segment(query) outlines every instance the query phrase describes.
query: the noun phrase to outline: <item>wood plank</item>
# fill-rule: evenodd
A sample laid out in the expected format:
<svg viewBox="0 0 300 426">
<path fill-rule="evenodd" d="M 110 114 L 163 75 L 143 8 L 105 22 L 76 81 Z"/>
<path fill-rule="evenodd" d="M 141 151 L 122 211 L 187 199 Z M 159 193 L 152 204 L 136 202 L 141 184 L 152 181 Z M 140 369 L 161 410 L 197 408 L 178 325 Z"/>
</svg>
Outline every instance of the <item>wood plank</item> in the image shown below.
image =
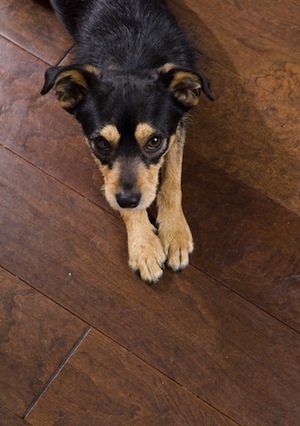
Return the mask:
<svg viewBox="0 0 300 426">
<path fill-rule="evenodd" d="M 300 54 L 299 49 L 299 25 L 300 7 L 298 2 L 290 2 L 288 6 L 283 2 L 276 2 L 276 4 L 270 0 L 262 2 L 258 1 L 243 0 L 239 2 L 231 1 L 225 3 L 219 0 L 204 1 L 200 3 L 196 0 L 173 0 L 169 5 L 181 21 L 189 26 L 191 30 L 199 34 L 194 40 L 200 40 L 202 49 L 210 60 L 214 61 L 236 72 L 241 76 L 252 82 L 256 82 L 258 76 L 266 76 L 268 71 L 273 64 L 285 64 L 290 70 L 299 73 Z M 294 74 L 295 82 L 298 77 Z"/>
<path fill-rule="evenodd" d="M 193 150 L 227 172 L 257 189 L 288 208 L 299 214 L 300 210 L 299 186 L 300 174 L 299 138 L 300 128 L 300 105 L 298 99 L 288 102 L 284 102 L 276 99 L 276 94 L 266 93 L 252 84 L 248 84 L 222 67 L 215 65 L 206 67 L 206 74 L 211 76 L 217 99 L 212 105 L 203 99 L 201 105 L 193 111 L 192 120 L 188 135 L 188 146 Z"/>
<path fill-rule="evenodd" d="M 297 79 L 297 74 L 280 66 L 274 75 L 275 83 L 269 86 L 269 77 L 260 89 L 255 84 L 251 84 L 211 60 L 211 64 L 204 64 L 204 72 L 211 77 L 217 101 L 213 104 L 203 99 L 201 105 L 194 111 L 192 124 L 188 134 L 188 146 L 192 149 L 216 165 L 261 191 L 273 199 L 300 214 L 300 201 L 298 187 L 300 176 L 298 141 L 300 130 L 300 110 Z M 1 118 L 5 128 L 3 137 L 5 145 L 40 167 L 48 170 L 59 179 L 64 181 L 104 207 L 109 209 L 101 193 L 102 179 L 82 139 L 80 129 L 71 116 L 61 110 L 53 93 L 42 99 L 39 94 L 39 90 L 42 86 L 45 66 L 22 51 L 2 41 L 3 53 L 1 60 L 1 66 L 3 70 L 3 95 L 7 102 Z M 74 162 L 78 169 L 75 177 L 72 173 Z M 190 15 L 184 10 L 182 16 L 190 20 Z M 228 59 L 224 58 L 223 62 L 227 67 Z M 214 46 L 211 46 L 212 52 L 217 52 Z M 15 63 L 19 63 L 20 67 L 15 67 Z M 45 156 L 45 144 L 48 150 Z M 63 166 L 63 159 L 67 160 Z M 200 17 L 195 15 L 194 20 Z M 268 70 L 267 76 L 271 75 Z"/>
<path fill-rule="evenodd" d="M 299 251 L 297 241 L 299 234 L 299 227 L 297 219 L 284 210 L 262 201 L 255 202 L 256 198 L 262 200 L 257 193 L 249 191 L 249 201 L 239 213 L 247 216 L 249 204 L 253 200 L 255 208 L 260 209 L 259 229 L 255 226 L 257 219 L 252 220 L 252 234 L 248 233 L 246 220 L 244 228 L 236 228 L 241 222 L 243 216 L 238 216 L 234 189 L 227 200 L 227 210 L 216 216 L 201 215 L 201 222 L 199 221 L 198 206 L 201 205 L 204 213 L 208 210 L 216 210 L 209 190 L 213 185 L 215 201 L 220 198 L 219 192 L 225 180 L 230 187 L 235 185 L 237 193 L 244 193 L 248 189 L 215 169 L 211 168 L 198 156 L 192 155 L 187 149 L 185 158 L 184 181 L 184 205 L 191 223 L 196 241 L 196 251 L 191 261 L 198 267 L 218 279 L 225 280 L 227 285 L 244 295 L 275 316 L 295 327 L 299 327 L 299 297 L 297 288 L 299 265 Z M 24 101 L 26 90 L 30 87 L 36 92 L 34 68 L 42 72 L 42 67 L 39 61 L 29 62 L 27 74 L 17 75 L 18 84 L 17 99 L 13 97 L 1 119 L 4 126 L 5 145 L 27 159 L 105 208 L 110 209 L 99 190 L 102 184 L 102 179 L 80 135 L 79 129 L 67 114 L 52 103 L 48 104 L 35 93 L 32 98 Z M 225 246 L 225 252 L 215 252 L 214 259 L 207 249 L 213 244 L 214 250 L 222 250 L 224 246 L 215 243 L 219 238 L 220 229 L 224 231 L 225 237 L 222 241 L 226 244 L 233 227 L 240 231 L 236 236 L 236 244 L 229 249 Z M 8 67 L 6 76 L 12 75 L 14 66 L 11 59 L 16 49 L 12 47 L 8 48 L 4 45 L 4 59 Z M 234 262 L 236 266 L 225 273 L 218 260 L 222 256 L 224 262 L 224 255 L 231 253 L 230 263 Z M 256 240 L 261 237 L 266 221 L 275 225 L 271 228 L 268 224 L 268 243 L 259 245 Z M 260 253 L 261 265 L 260 270 L 254 270 L 250 259 L 254 251 Z M 9 100 L 12 84 L 11 76 L 3 88 L 5 98 Z M 17 58 L 20 64 L 28 63 L 28 56 L 23 52 L 19 52 Z M 281 225 L 281 218 L 287 216 L 288 228 Z M 241 259 L 240 251 L 246 252 L 252 246 L 252 251 Z M 264 218 L 265 203 L 268 206 L 269 218 Z M 247 232 L 247 244 L 241 248 L 240 243 L 245 237 Z M 279 242 L 281 249 L 281 262 L 277 261 Z M 46 138 L 41 132 L 44 127 L 50 132 Z M 245 287 L 243 283 L 246 278 L 252 284 Z M 227 216 L 232 218 L 233 222 L 229 226 Z M 193 125 L 189 145 L 193 140 Z M 249 261 L 247 271 L 245 265 L 246 257 Z M 199 184 L 204 180 L 207 188 Z M 267 268 L 264 262 L 268 255 Z M 281 304 L 276 298 L 280 294 Z M 237 259 L 231 259 L 234 252 Z M 216 218 L 215 224 L 209 219 Z M 282 285 L 278 285 L 278 280 L 282 280 Z M 264 269 L 264 277 L 260 275 Z M 20 127 L 14 125 L 18 122 Z M 59 127 L 54 123 L 60 123 Z M 65 117 L 63 121 L 61 115 Z"/>
<path fill-rule="evenodd" d="M 298 346 L 297 336 L 236 296 L 212 290 L 218 285 L 191 268 L 177 277 L 168 272 L 158 287 L 147 289 L 126 269 L 125 236 L 121 223 L 99 213 L 99 210 L 59 189 L 44 176 L 39 188 L 41 175 L 32 174 L 23 163 L 8 162 L 5 156 L 3 169 L 12 183 L 9 187 L 9 199 L 4 202 L 3 258 L 6 265 L 32 279 L 37 287 L 44 289 L 115 337 L 180 382 L 185 383 L 204 399 L 208 399 L 243 423 L 243 416 L 249 415 L 251 425 L 259 418 L 267 424 L 289 424 L 300 418 L 295 403 L 299 386 L 295 378 L 299 368 L 296 357 Z M 198 157 L 191 164 L 193 170 L 203 167 L 205 172 L 196 179 L 188 173 L 186 196 L 200 200 L 195 210 L 194 200 L 186 204 L 193 227 L 202 236 L 203 252 L 195 252 L 193 262 L 234 289 L 296 328 L 299 324 L 299 258 L 297 246 L 299 231 L 297 218 L 224 174 L 208 166 Z M 195 144 L 199 144 L 199 133 L 204 125 L 203 141 L 210 133 L 213 162 L 220 157 L 233 173 L 238 173 L 238 165 L 246 166 L 249 149 L 244 157 L 243 133 L 237 123 L 250 132 L 249 144 L 257 138 L 262 143 L 285 127 L 289 129 L 282 144 L 282 132 L 275 145 L 267 144 L 267 150 L 256 150 L 259 162 L 251 165 L 248 172 L 259 171 L 259 181 L 264 175 L 264 167 L 272 178 L 273 195 L 282 190 L 281 178 L 289 183 L 289 172 L 296 183 L 298 158 L 291 155 L 297 129 L 294 90 L 286 91 L 285 87 L 293 86 L 297 69 L 276 65 L 269 77 L 266 72 L 256 83 L 254 103 L 252 97 L 252 86 L 245 86 L 242 78 L 236 82 L 234 73 L 224 73 L 227 55 L 214 37 L 214 56 L 221 57 L 221 68 L 215 61 L 212 66 L 219 80 L 218 93 L 225 87 L 223 100 L 216 116 L 219 120 L 205 121 L 211 110 L 204 107 L 200 125 L 195 125 Z M 73 133 L 65 123 L 68 116 L 55 106 L 56 119 L 52 121 L 38 95 L 37 81 L 42 80 L 39 70 L 30 55 L 24 54 L 19 67 L 15 67 L 19 56 L 4 61 L 6 82 L 3 122 L 10 149 L 18 145 L 17 152 L 75 188 L 84 188 L 91 179 L 90 162 L 85 163 L 88 181 L 81 183 L 81 166 L 74 167 L 82 157 L 76 143 L 72 144 Z M 295 186 L 287 193 L 280 192 L 280 201 L 296 209 L 289 194 L 298 195 Z M 270 173 L 270 165 L 265 163 L 268 153 L 278 170 L 291 162 L 282 175 Z M 230 163 L 230 156 L 235 155 L 236 145 L 230 145 L 231 136 L 235 136 L 242 162 Z M 36 129 L 44 136 L 45 123 L 51 129 L 46 150 Z M 250 55 L 256 42 L 247 52 L 244 70 L 261 55 Z M 291 117 L 277 106 L 279 100 L 291 105 Z M 52 135 L 59 146 L 47 160 Z M 165 356 L 166 350 L 178 355 L 173 366 Z M 58 143 L 60 139 L 72 146 L 64 151 Z M 217 134 L 225 145 L 223 151 L 216 145 Z M 229 361 L 220 357 L 227 351 L 233 355 Z M 256 63 L 267 71 L 268 60 Z M 238 102 L 234 94 L 235 88 L 244 99 Z M 224 36 L 225 42 L 230 41 L 230 27 Z M 66 165 L 65 158 L 72 158 L 70 169 Z M 226 128 L 216 126 L 215 122 L 226 123 Z M 171 313 L 162 312 L 166 306 L 171 306 Z M 272 94 L 263 103 L 265 92 Z M 198 371 L 196 377 L 191 379 L 192 370 Z M 127 336 L 128 329 L 133 330 L 133 336 Z M 197 335 L 196 348 L 191 344 Z M 182 365 L 191 358 L 191 365 Z M 212 329 L 204 327 L 206 320 Z M 204 288 L 194 289 L 195 283 Z M 81 287 L 85 282 L 88 292 Z M 125 324 L 114 324 L 117 319 Z M 199 372 L 199 361 L 204 370 Z M 285 358 L 285 345 L 289 351 Z M 281 341 L 278 348 L 277 335 Z M 280 379 L 283 385 L 281 396 Z M 156 336 L 153 330 L 161 332 Z M 17 50 L 11 49 L 12 56 Z M 199 228 L 200 216 L 203 221 Z M 83 306 L 78 307 L 79 299 Z"/>
<path fill-rule="evenodd" d="M 1 2 L 0 10 L 1 14 L 0 27 L 0 34 L 12 41 L 34 55 L 42 59 L 52 65 L 56 65 L 68 51 L 72 47 L 73 43 L 54 14 L 47 0 L 5 0 Z"/>
<path fill-rule="evenodd" d="M 13 151 L 35 165 L 96 202 L 105 208 L 110 209 L 100 189 L 103 184 L 102 177 L 95 163 L 92 159 L 89 151 L 83 139 L 81 129 L 72 116 L 61 109 L 53 92 L 47 97 L 40 96 L 40 91 L 44 83 L 44 75 L 47 65 L 1 37 L 0 39 L 0 47 L 2 54 L 0 58 L 0 68 L 1 78 L 0 95 L 5 101 L 1 111 L 0 122 L 2 129 L 2 135 L 1 144 Z"/>
<path fill-rule="evenodd" d="M 11 412 L 1 405 L 0 406 L 0 424 L 3 426 L 25 426 L 30 424 L 27 421 L 23 420 L 16 416 Z"/>
<path fill-rule="evenodd" d="M 191 257 L 191 263 L 230 288 L 297 330 L 300 331 L 300 220 L 298 216 L 288 211 L 261 194 L 237 181 L 186 148 L 183 177 L 183 203 L 195 241 L 195 250 Z"/>
<path fill-rule="evenodd" d="M 158 286 L 147 287 L 127 269 L 125 257 L 126 249 L 125 233 L 119 221 L 18 158 L 2 150 L 0 171 L 6 166 L 6 172 L 2 179 L 2 245 L 0 263 L 32 284 L 38 289 L 171 378 L 232 419 L 241 424 L 256 425 L 258 419 L 265 425 L 293 424 L 295 419 L 300 420 L 299 393 L 299 361 L 300 335 L 192 267 L 177 275 L 167 271 Z"/>
<path fill-rule="evenodd" d="M 201 105 L 193 113 L 193 124 L 189 129 L 188 144 L 195 151 L 235 176 L 265 193 L 276 201 L 298 213 L 300 212 L 300 199 L 298 195 L 298 184 L 300 177 L 298 141 L 298 135 L 300 131 L 300 112 L 297 77 L 297 73 L 280 65 L 276 66 L 272 73 L 269 69 L 265 79 L 260 77 L 258 86 L 247 82 L 228 70 L 228 58 L 224 57 L 222 67 L 210 59 L 210 64 L 204 63 L 204 72 L 211 77 L 217 101 L 213 105 L 203 99 Z M 83 144 L 79 127 L 67 113 L 61 110 L 53 94 L 41 99 L 38 89 L 43 85 L 43 75 L 45 68 L 39 62 L 35 62 L 25 53 L 3 43 L 4 53 L 1 59 L 3 71 L 4 87 L 3 91 L 7 103 L 2 120 L 5 124 L 4 140 L 6 145 L 40 167 L 47 168 L 51 173 L 74 187 L 71 169 L 65 165 L 62 170 L 58 165 L 57 159 L 68 159 L 68 165 L 76 161 L 80 178 L 76 182 L 82 193 L 87 193 L 88 197 L 109 208 L 99 191 L 103 181 L 91 159 L 88 150 Z M 196 13 L 190 17 L 185 8 L 180 15 L 196 24 L 200 18 Z M 219 58 L 219 52 L 214 45 L 208 48 Z M 46 156 L 43 155 L 46 142 L 49 149 Z M 80 149 L 79 162 L 75 156 L 77 149 Z M 38 134 L 42 136 L 43 144 L 37 138 Z M 210 40 L 201 41 L 200 47 Z M 49 127 L 57 129 L 49 133 Z M 15 67 L 15 63 L 20 63 L 20 67 Z M 274 85 L 270 79 L 272 74 L 274 81 Z M 25 136 L 20 140 L 20 134 Z"/>
<path fill-rule="evenodd" d="M 295 216 L 262 197 L 239 182 L 231 179 L 219 170 L 211 167 L 198 155 L 192 154 L 187 148 L 185 157 L 183 178 L 184 206 L 196 240 L 196 249 L 191 262 L 210 275 L 225 282 L 230 287 L 251 300 L 273 315 L 299 330 L 299 292 L 298 288 L 299 254 L 299 222 Z M 14 46 L 4 43 L 2 47 L 6 83 L 2 88 L 3 97 L 7 102 L 0 120 L 3 124 L 5 145 L 40 168 L 116 215 L 109 207 L 100 190 L 103 182 L 99 172 L 82 140 L 79 128 L 69 115 L 60 109 L 55 100 L 48 102 L 37 93 L 36 83 L 41 77 L 44 65 L 36 60 L 30 60 L 27 54 Z M 214 157 L 215 147 L 208 148 L 214 144 L 199 143 L 199 134 L 205 134 L 205 121 L 197 117 L 189 133 L 188 146 L 201 146 L 205 156 L 213 156 L 214 161 L 219 161 Z M 285 165 L 291 169 L 281 181 L 289 180 L 289 185 L 277 185 L 276 194 L 282 188 L 294 188 L 294 184 L 298 185 L 299 179 L 292 173 L 292 169 L 299 170 L 296 160 Z M 246 220 L 244 228 L 239 228 L 244 216 L 249 217 L 248 207 L 252 204 L 252 234 L 248 232 Z M 224 187 L 232 188 L 226 196 L 226 210 L 222 211 L 219 201 Z M 230 251 L 226 245 L 234 229 L 241 229 L 240 240 L 230 238 L 232 245 Z M 12 58 L 20 63 L 20 68 L 28 73 L 13 71 Z M 248 199 L 239 209 L 235 198 L 244 193 L 243 199 Z M 227 156 L 220 165 L 228 169 L 228 163 L 224 160 L 232 156 L 230 148 Z M 205 215 L 206 211 L 213 212 L 217 210 L 219 216 Z M 222 246 L 219 241 L 219 234 L 222 230 L 224 237 Z M 288 190 L 299 203 L 297 192 Z M 214 256 L 209 255 L 208 247 L 213 247 Z M 253 263 L 254 252 L 261 257 Z M 210 108 L 201 110 L 209 117 Z M 249 147 L 246 157 L 254 156 Z M 283 225 L 281 217 L 286 217 L 287 226 Z M 267 243 L 258 243 L 263 236 Z M 261 180 L 266 168 L 261 168 Z M 240 244 L 246 236 L 245 245 Z M 232 217 L 232 222 L 228 221 L 226 217 Z M 280 252 L 281 261 L 276 260 Z M 248 285 L 243 285 L 246 278 Z M 267 152 L 273 150 L 268 146 Z M 210 195 L 213 189 L 214 198 Z M 254 209 L 259 209 L 257 215 Z M 219 261 L 228 263 L 223 265 Z M 234 268 L 230 266 L 234 261 Z M 274 179 L 269 184 L 273 185 Z M 201 184 L 205 180 L 205 186 Z"/>
<path fill-rule="evenodd" d="M 190 393 L 146 364 L 130 353 L 99 333 L 92 331 L 72 357 L 59 376 L 53 383 L 26 418 L 33 425 L 46 426 L 50 424 L 87 425 L 141 425 L 145 426 L 178 425 L 231 425 L 235 424 Z"/>
<path fill-rule="evenodd" d="M 250 185 L 256 188 L 283 205 L 299 214 L 300 210 L 299 183 L 300 177 L 299 135 L 300 131 L 300 94 L 299 77 L 300 73 L 299 26 L 296 22 L 299 15 L 299 6 L 292 2 L 288 7 L 283 3 L 278 2 L 269 7 L 269 2 L 247 1 L 225 3 L 218 0 L 200 3 L 194 0 L 169 2 L 176 14 L 188 30 L 194 43 L 201 53 L 199 69 L 210 78 L 216 101 L 213 105 L 205 100 L 201 100 L 201 105 L 195 109 L 192 118 L 193 123 L 189 137 L 189 145 L 193 150 Z"/>
<path fill-rule="evenodd" d="M 49 379 L 87 327 L 84 323 L 49 300 L 30 287 L 0 268 L 0 320 L 1 324 L 0 333 L 0 402 L 20 417 L 30 404 L 40 393 Z M 22 256 L 19 251 L 18 256 Z"/>
</svg>

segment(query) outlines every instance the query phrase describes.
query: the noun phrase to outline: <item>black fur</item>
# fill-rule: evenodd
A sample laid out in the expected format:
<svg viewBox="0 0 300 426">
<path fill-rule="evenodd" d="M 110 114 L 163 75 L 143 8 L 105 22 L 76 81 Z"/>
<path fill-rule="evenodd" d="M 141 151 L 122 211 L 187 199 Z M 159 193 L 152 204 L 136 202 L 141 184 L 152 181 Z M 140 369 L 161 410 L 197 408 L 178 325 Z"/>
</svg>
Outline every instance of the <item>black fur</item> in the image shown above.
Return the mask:
<svg viewBox="0 0 300 426">
<path fill-rule="evenodd" d="M 183 32 L 179 29 L 176 21 L 166 8 L 162 0 L 51 0 L 52 5 L 60 18 L 70 32 L 76 43 L 78 63 L 88 63 L 104 70 L 114 63 L 118 69 L 129 72 L 146 69 L 146 70 L 155 69 L 169 62 L 188 69 L 195 69 L 195 60 L 193 51 Z"/>
<path fill-rule="evenodd" d="M 63 67 L 50 68 L 46 73 L 46 80 L 41 94 L 47 93 L 54 85 L 63 109 L 73 114 L 80 123 L 94 153 L 102 163 L 111 167 L 118 156 L 135 158 L 139 157 L 147 166 L 157 162 L 167 149 L 170 136 L 176 132 L 176 128 L 187 112 L 195 103 L 201 89 L 209 99 L 213 100 L 208 79 L 195 71 L 196 63 L 193 48 L 162 0 L 51 0 L 52 5 L 57 14 L 74 39 L 76 46 L 76 64 Z M 138 123 L 150 123 L 155 129 L 157 135 L 166 142 L 158 149 L 150 154 L 143 152 L 134 138 L 134 132 Z M 115 125 L 122 136 L 117 149 L 105 152 L 97 147 L 96 141 L 100 130 L 103 126 L 111 123 Z M 95 68 L 96 72 L 85 66 L 86 64 Z M 167 63 L 173 65 L 164 67 Z"/>
</svg>

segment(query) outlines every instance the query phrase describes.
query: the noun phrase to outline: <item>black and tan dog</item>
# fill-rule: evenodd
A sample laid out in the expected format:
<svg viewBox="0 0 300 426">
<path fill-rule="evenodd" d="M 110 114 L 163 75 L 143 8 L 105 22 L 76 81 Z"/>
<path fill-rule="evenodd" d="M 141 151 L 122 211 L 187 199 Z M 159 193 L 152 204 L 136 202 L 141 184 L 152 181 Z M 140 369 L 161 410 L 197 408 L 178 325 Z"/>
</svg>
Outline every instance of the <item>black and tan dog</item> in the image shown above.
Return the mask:
<svg viewBox="0 0 300 426">
<path fill-rule="evenodd" d="M 208 79 L 195 72 L 195 59 L 193 49 L 169 12 L 162 0 L 51 0 L 53 8 L 74 39 L 76 46 L 76 64 L 47 69 L 42 95 L 54 87 L 61 106 L 79 121 L 94 157 L 104 177 L 104 189 L 107 200 L 113 208 L 119 210 L 127 228 L 128 238 L 129 264 L 133 270 L 138 271 L 145 281 L 156 282 L 162 274 L 164 262 L 176 272 L 186 266 L 193 248 L 192 236 L 181 207 L 181 178 L 182 158 L 185 136 L 185 118 L 189 110 L 197 104 L 201 89 L 209 99 L 213 100 Z M 153 227 L 148 218 L 147 209 L 156 198 L 158 210 L 157 219 L 158 231 Z"/>
</svg>

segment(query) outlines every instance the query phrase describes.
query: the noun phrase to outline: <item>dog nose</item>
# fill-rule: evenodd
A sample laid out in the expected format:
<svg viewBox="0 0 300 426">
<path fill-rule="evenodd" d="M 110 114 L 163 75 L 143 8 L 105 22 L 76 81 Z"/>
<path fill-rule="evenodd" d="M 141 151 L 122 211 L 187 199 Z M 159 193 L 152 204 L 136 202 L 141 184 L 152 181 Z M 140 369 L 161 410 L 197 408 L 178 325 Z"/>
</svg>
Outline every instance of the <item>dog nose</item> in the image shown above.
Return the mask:
<svg viewBox="0 0 300 426">
<path fill-rule="evenodd" d="M 118 203 L 121 208 L 133 208 L 137 207 L 139 203 L 141 198 L 141 194 L 138 192 L 134 193 L 117 193 L 116 195 L 116 199 Z"/>
</svg>

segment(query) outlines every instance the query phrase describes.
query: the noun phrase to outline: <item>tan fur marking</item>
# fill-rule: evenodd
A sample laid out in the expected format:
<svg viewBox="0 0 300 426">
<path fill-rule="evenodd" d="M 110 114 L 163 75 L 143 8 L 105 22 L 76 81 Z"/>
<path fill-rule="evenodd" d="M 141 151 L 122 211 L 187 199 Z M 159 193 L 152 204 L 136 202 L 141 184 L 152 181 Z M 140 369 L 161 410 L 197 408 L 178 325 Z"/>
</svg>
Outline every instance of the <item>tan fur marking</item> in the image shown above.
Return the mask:
<svg viewBox="0 0 300 426">
<path fill-rule="evenodd" d="M 120 183 L 121 169 L 120 164 L 117 160 L 111 169 L 107 166 L 101 164 L 100 169 L 103 175 L 104 179 L 104 190 L 106 198 L 112 208 L 116 210 L 120 210 L 120 207 L 117 202 L 116 198 L 116 194 L 119 190 Z"/>
<path fill-rule="evenodd" d="M 194 74 L 189 72 L 183 71 L 180 71 L 176 72 L 170 84 L 170 88 L 172 89 L 175 87 L 184 80 L 186 79 L 190 79 L 192 80 L 199 85 L 199 88 L 201 88 L 201 83 L 198 77 Z"/>
<path fill-rule="evenodd" d="M 182 197 L 181 188 L 182 159 L 185 135 L 185 130 L 179 124 L 175 138 L 173 136 L 173 143 L 166 157 L 162 172 L 162 183 L 157 198 L 158 210 L 159 236 L 168 258 L 167 264 L 174 270 L 178 270 L 183 268 L 188 264 L 189 256 L 193 249 L 193 242 L 191 233 L 182 210 L 181 201 Z"/>
<path fill-rule="evenodd" d="M 177 136 L 176 134 L 172 135 L 171 134 L 169 141 L 169 145 L 166 153 L 165 154 L 166 156 L 168 152 L 169 152 L 173 145 L 176 140 Z"/>
<path fill-rule="evenodd" d="M 175 72 L 175 74 L 169 86 L 169 88 L 175 97 L 181 102 L 187 106 L 190 107 L 196 106 L 199 100 L 196 94 L 201 88 L 201 83 L 197 75 L 189 72 L 181 71 Z M 181 83 L 187 85 L 186 89 L 181 88 Z M 191 85 L 191 87 L 188 86 Z"/>
<path fill-rule="evenodd" d="M 105 126 L 100 130 L 100 135 L 102 136 L 108 141 L 112 144 L 116 146 L 117 145 L 119 141 L 121 136 L 116 126 L 110 124 Z"/>
<path fill-rule="evenodd" d="M 87 83 L 81 72 L 76 70 L 68 70 L 61 73 L 60 73 L 56 79 L 54 84 L 55 86 L 59 84 L 59 82 L 65 78 L 70 78 L 73 82 L 78 84 L 85 88 L 87 91 L 88 87 Z"/>
<path fill-rule="evenodd" d="M 137 141 L 140 145 L 144 144 L 149 138 L 155 134 L 155 130 L 150 124 L 146 123 L 139 123 L 136 128 L 135 133 L 134 135 Z"/>
<path fill-rule="evenodd" d="M 75 100 L 73 99 L 67 98 L 59 92 L 57 92 L 58 96 L 58 98 L 60 105 L 63 109 L 69 109 L 75 106 L 76 104 Z"/>
<path fill-rule="evenodd" d="M 93 158 L 101 173 L 104 178 L 104 174 L 102 168 L 104 167 L 101 162 L 92 151 L 90 151 Z M 90 144 L 87 138 L 84 138 L 84 139 L 86 143 L 90 150 Z M 100 189 L 105 192 L 105 183 L 103 183 L 102 187 Z"/>
<path fill-rule="evenodd" d="M 129 266 L 135 271 L 139 270 L 142 279 L 151 282 L 156 282 L 163 273 L 162 266 L 165 261 L 166 257 L 160 241 L 154 232 L 154 228 L 149 221 L 147 211 L 145 210 L 122 210 L 120 213 L 125 223 L 128 237 Z"/>
<path fill-rule="evenodd" d="M 149 206 L 154 200 L 156 196 L 158 183 L 159 171 L 164 160 L 163 157 L 157 165 L 153 165 L 148 168 L 141 162 L 137 162 L 136 167 L 136 188 L 142 195 L 139 205 L 136 210 L 142 210 L 148 208 Z M 92 154 L 96 163 L 98 166 L 104 178 L 104 184 L 103 189 L 108 202 L 114 210 L 122 210 L 116 200 L 116 195 L 120 189 L 121 167 L 121 162 L 116 161 L 111 170 L 108 166 L 102 165 L 101 161 L 93 154 Z M 89 145 L 87 138 L 85 138 L 86 143 Z"/>
<path fill-rule="evenodd" d="M 81 101 L 84 95 L 84 90 L 82 93 L 78 90 L 75 97 L 70 90 L 71 84 L 74 83 L 82 87 L 86 90 L 88 90 L 88 86 L 86 81 L 83 75 L 79 71 L 75 70 L 70 70 L 60 73 L 56 79 L 54 84 L 57 96 L 59 101 L 62 108 L 67 109 L 74 107 L 77 103 Z M 64 80 L 66 78 L 72 81 Z"/>
<path fill-rule="evenodd" d="M 111 170 L 108 166 L 102 164 L 100 160 L 92 152 L 92 155 L 96 163 L 102 174 L 104 179 L 104 183 L 101 189 L 104 191 L 107 200 L 113 209 L 120 210 L 120 207 L 117 202 L 115 196 L 119 189 L 121 170 L 120 165 L 118 161 L 116 161 Z M 84 138 L 88 146 L 89 146 L 88 138 Z"/>
<path fill-rule="evenodd" d="M 93 67 L 95 66 L 89 65 L 88 64 L 84 66 L 85 70 L 96 75 L 98 78 L 101 74 L 100 72 L 97 68 Z"/>
<path fill-rule="evenodd" d="M 159 171 L 163 162 L 163 157 L 157 165 L 150 165 L 148 169 L 141 161 L 137 165 L 136 181 L 138 190 L 141 192 L 142 196 L 139 207 L 141 209 L 149 207 L 156 197 L 157 193 L 158 182 L 159 176 Z"/>
<path fill-rule="evenodd" d="M 171 63 L 166 63 L 166 64 L 159 68 L 158 71 L 160 73 L 168 73 L 171 69 L 176 68 L 176 65 Z"/>
</svg>

